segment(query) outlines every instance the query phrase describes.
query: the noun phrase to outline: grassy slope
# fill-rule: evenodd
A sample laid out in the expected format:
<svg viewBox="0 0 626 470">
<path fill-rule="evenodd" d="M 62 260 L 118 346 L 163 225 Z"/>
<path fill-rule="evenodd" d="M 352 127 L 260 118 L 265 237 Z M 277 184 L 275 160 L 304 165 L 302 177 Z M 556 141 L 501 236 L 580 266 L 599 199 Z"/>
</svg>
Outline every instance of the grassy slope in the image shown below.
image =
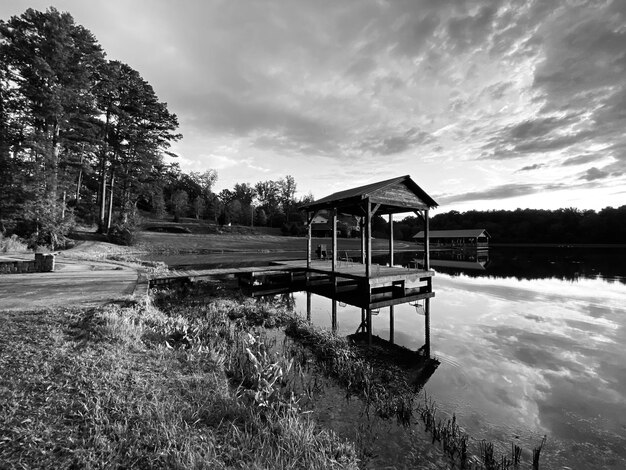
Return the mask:
<svg viewBox="0 0 626 470">
<path fill-rule="evenodd" d="M 0 451 L 0 468 L 283 468 L 289 466 L 301 468 L 355 468 L 356 464 L 353 450 L 290 408 L 285 413 L 262 411 L 253 403 L 245 403 L 231 388 L 225 374 L 226 364 L 233 353 L 233 345 L 215 332 L 224 332 L 225 313 L 239 304 L 223 302 L 204 309 L 204 320 L 186 318 L 178 314 L 166 315 L 155 309 L 112 306 L 82 311 L 69 309 L 33 312 L 0 312 Z M 180 331 L 196 331 L 195 343 L 187 348 L 179 348 L 174 340 Z"/>
<path fill-rule="evenodd" d="M 152 232 L 143 231 L 138 235 L 138 245 L 151 251 L 204 250 L 215 250 L 247 252 L 255 252 L 267 250 L 278 251 L 298 251 L 305 255 L 307 242 L 306 237 L 298 237 L 257 234 L 187 234 Z M 338 238 L 339 249 L 360 251 L 360 239 Z M 333 241 L 329 238 L 313 238 L 312 243 L 313 250 L 320 244 L 326 244 L 329 250 Z M 372 241 L 373 249 L 388 250 L 388 240 L 376 239 Z"/>
</svg>

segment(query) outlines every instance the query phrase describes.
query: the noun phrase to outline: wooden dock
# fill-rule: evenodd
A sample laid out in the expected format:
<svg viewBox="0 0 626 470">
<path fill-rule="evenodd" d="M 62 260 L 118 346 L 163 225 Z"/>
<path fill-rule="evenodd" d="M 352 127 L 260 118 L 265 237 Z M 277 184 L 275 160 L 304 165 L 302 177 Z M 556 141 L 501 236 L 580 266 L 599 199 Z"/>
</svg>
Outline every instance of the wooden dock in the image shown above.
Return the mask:
<svg viewBox="0 0 626 470">
<path fill-rule="evenodd" d="M 276 261 L 267 266 L 258 266 L 219 268 L 200 270 L 178 270 L 158 275 L 149 276 L 150 287 L 178 282 L 182 282 L 205 277 L 217 277 L 231 275 L 245 275 L 253 277 L 260 275 L 282 274 L 309 273 L 339 279 L 349 279 L 368 286 L 372 289 L 387 285 L 397 285 L 422 281 L 430 284 L 430 278 L 434 275 L 434 271 L 426 271 L 418 269 L 393 266 L 372 265 L 370 277 L 366 277 L 365 265 L 354 262 L 338 262 L 333 272 L 330 260 L 316 260 L 311 262 L 308 269 L 306 260 L 290 260 L 288 261 Z"/>
<path fill-rule="evenodd" d="M 232 275 L 247 274 L 252 275 L 265 273 L 269 274 L 274 273 L 278 274 L 292 272 L 292 270 L 286 269 L 276 265 L 271 266 L 258 266 L 238 267 L 218 268 L 199 270 L 173 270 L 163 274 L 148 276 L 149 285 L 151 287 L 173 283 L 189 281 L 199 278 L 208 277 L 218 277 Z"/>
<path fill-rule="evenodd" d="M 366 274 L 366 268 L 364 264 L 348 261 L 338 261 L 333 272 L 330 260 L 312 260 L 308 272 L 350 279 L 367 283 L 372 287 L 385 285 L 400 281 L 407 282 L 430 278 L 434 275 L 434 271 L 396 266 L 392 267 L 374 264 L 372 266 L 369 279 Z M 276 266 L 281 266 L 294 271 L 307 271 L 307 264 L 306 260 L 291 260 L 289 261 L 279 261 L 272 263 Z"/>
</svg>

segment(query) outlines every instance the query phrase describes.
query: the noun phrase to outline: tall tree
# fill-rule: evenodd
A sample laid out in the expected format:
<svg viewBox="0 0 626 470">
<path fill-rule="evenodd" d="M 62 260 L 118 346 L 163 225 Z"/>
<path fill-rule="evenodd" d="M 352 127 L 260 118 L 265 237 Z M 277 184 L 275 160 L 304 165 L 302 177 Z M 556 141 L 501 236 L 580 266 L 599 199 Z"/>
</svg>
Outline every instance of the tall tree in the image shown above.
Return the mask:
<svg viewBox="0 0 626 470">
<path fill-rule="evenodd" d="M 262 182 L 255 183 L 256 196 L 261 207 L 269 218 L 271 220 L 278 210 L 279 206 L 279 192 L 280 190 L 278 185 L 275 181 L 270 180 Z"/>
<path fill-rule="evenodd" d="M 59 170 L 63 147 L 67 144 L 68 130 L 80 128 L 78 121 L 87 119 L 95 114 L 94 101 L 91 92 L 96 72 L 103 60 L 104 55 L 93 35 L 87 29 L 75 24 L 70 13 L 61 13 L 54 8 L 49 8 L 45 13 L 29 9 L 20 16 L 14 16 L 9 21 L 0 23 L 0 56 L 5 65 L 9 82 L 24 99 L 29 118 L 25 128 L 30 147 L 39 158 L 43 176 L 43 196 L 52 201 L 58 201 Z"/>
<path fill-rule="evenodd" d="M 294 177 L 288 174 L 286 177 L 278 181 L 279 193 L 279 198 L 282 209 L 287 221 L 291 220 L 290 219 L 290 215 L 294 209 L 296 203 L 295 198 L 296 189 L 296 185 Z"/>
<path fill-rule="evenodd" d="M 152 168 L 161 167 L 162 157 L 169 147 L 171 141 L 179 139 L 180 135 L 175 133 L 178 123 L 176 116 L 170 113 L 164 103 L 159 102 L 154 90 L 134 69 L 120 62 L 112 61 L 101 68 L 102 78 L 97 88 L 98 102 L 102 110 L 101 132 L 103 137 L 100 155 L 101 186 L 102 194 L 100 198 L 100 226 L 104 227 L 104 214 L 106 210 L 106 202 L 107 174 L 109 191 L 115 191 L 114 183 L 117 177 L 119 184 L 119 201 L 121 217 L 125 221 L 141 196 L 153 192 Z M 109 222 L 112 214 L 109 208 L 108 213 Z"/>
<path fill-rule="evenodd" d="M 29 8 L 24 14 L 0 22 L 0 130 L 3 143 L 0 147 L 0 165 L 12 175 L 0 182 L 3 188 L 19 185 L 23 197 L 13 201 L 23 206 L 14 214 L 33 221 L 38 237 L 37 243 L 64 235 L 50 228 L 69 227 L 65 217 L 66 182 L 73 178 L 73 166 L 65 164 L 72 154 L 71 147 L 76 140 L 85 140 L 85 134 L 90 133 L 91 125 L 96 111 L 92 91 L 97 69 L 103 61 L 104 54 L 93 36 L 87 29 L 75 24 L 71 15 L 52 8 L 43 13 Z M 0 206 L 6 208 L 8 201 L 0 200 Z M 41 220 L 50 221 L 42 225 Z"/>
</svg>

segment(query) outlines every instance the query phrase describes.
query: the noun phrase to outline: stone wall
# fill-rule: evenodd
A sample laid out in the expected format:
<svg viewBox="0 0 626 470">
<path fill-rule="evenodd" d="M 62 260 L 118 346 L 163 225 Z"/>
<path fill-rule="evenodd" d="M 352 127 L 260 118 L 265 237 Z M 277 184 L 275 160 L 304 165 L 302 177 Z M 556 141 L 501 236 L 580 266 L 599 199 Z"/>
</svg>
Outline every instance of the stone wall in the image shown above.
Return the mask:
<svg viewBox="0 0 626 470">
<path fill-rule="evenodd" d="M 35 253 L 35 260 L 23 261 L 0 261 L 0 274 L 14 274 L 40 272 L 50 272 L 54 271 L 55 265 L 55 255 L 51 254 Z"/>
</svg>

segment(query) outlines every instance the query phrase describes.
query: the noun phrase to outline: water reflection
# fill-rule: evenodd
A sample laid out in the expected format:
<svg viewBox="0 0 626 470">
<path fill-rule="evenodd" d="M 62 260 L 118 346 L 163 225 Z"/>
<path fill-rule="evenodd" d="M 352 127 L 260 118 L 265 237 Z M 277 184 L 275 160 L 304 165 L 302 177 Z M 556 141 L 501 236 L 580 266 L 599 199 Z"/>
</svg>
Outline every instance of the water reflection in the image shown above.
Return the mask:
<svg viewBox="0 0 626 470">
<path fill-rule="evenodd" d="M 372 317 L 372 328 L 382 340 L 416 351 L 426 344 L 426 335 L 432 335 L 431 355 L 441 361 L 436 373 L 429 377 L 425 387 L 427 394 L 434 397 L 443 413 L 450 416 L 454 413 L 467 431 L 477 439 L 485 439 L 498 443 L 504 452 L 514 442 L 529 450 L 539 443 L 544 434 L 548 434 L 548 443 L 542 454 L 542 463 L 548 468 L 626 468 L 626 358 L 623 346 L 626 342 L 626 287 L 622 281 L 626 263 L 619 269 L 606 260 L 597 264 L 586 264 L 575 278 L 562 266 L 576 264 L 574 257 L 560 263 L 547 254 L 540 256 L 524 251 L 511 257 L 519 260 L 537 259 L 539 271 L 521 276 L 510 275 L 492 248 L 485 270 L 435 267 L 438 272 L 433 281 L 437 296 L 430 300 L 429 324 L 410 302 L 395 305 L 392 311 L 385 307 Z M 292 308 L 315 323 L 348 337 L 363 327 L 361 307 L 337 301 L 333 310 L 333 300 L 313 293 L 294 292 Z M 621 256 L 614 250 L 609 258 L 620 262 Z M 620 282 L 607 282 L 609 272 Z M 581 259 L 593 260 L 593 254 Z"/>
<path fill-rule="evenodd" d="M 369 356 L 376 356 L 377 363 L 398 366 L 405 370 L 407 382 L 413 384 L 416 390 L 420 390 L 439 366 L 439 360 L 431 356 L 430 331 L 430 297 L 422 294 L 416 298 L 415 291 L 409 284 L 402 291 L 402 295 L 398 294 L 398 289 L 391 288 L 383 293 L 380 288 L 368 295 L 357 285 L 348 284 L 337 290 L 337 281 L 327 281 L 311 282 L 311 277 L 301 279 L 291 273 L 258 274 L 253 278 L 242 276 L 239 283 L 248 294 L 257 297 L 263 302 L 277 303 L 293 311 L 300 312 L 310 322 L 330 329 L 333 333 L 344 335 L 353 343 L 361 347 L 370 347 Z M 400 336 L 401 344 L 396 343 L 395 324 L 395 311 L 401 306 L 414 310 L 413 320 L 415 324 L 423 323 L 423 344 L 416 348 L 414 344 L 407 347 L 402 333 Z M 320 302 L 325 299 L 325 312 L 330 312 L 330 324 L 320 320 L 318 313 L 314 312 L 313 305 Z M 378 334 L 380 319 L 387 319 L 385 327 L 379 329 L 382 336 Z M 381 303 L 381 299 L 390 306 L 371 308 Z M 342 325 L 339 331 L 340 317 Z"/>
<path fill-rule="evenodd" d="M 462 274 L 473 277 L 492 277 L 505 278 L 510 277 L 523 280 L 554 278 L 571 281 L 600 278 L 612 282 L 626 283 L 624 268 L 626 264 L 626 249 L 610 247 L 603 248 L 559 247 L 491 247 L 487 250 L 464 249 L 431 251 L 431 266 L 437 271 L 455 276 Z M 407 265 L 416 258 L 421 261 L 423 253 L 415 252 L 395 253 L 395 263 Z M 378 262 L 386 262 L 386 257 L 382 256 L 374 259 Z"/>
</svg>

